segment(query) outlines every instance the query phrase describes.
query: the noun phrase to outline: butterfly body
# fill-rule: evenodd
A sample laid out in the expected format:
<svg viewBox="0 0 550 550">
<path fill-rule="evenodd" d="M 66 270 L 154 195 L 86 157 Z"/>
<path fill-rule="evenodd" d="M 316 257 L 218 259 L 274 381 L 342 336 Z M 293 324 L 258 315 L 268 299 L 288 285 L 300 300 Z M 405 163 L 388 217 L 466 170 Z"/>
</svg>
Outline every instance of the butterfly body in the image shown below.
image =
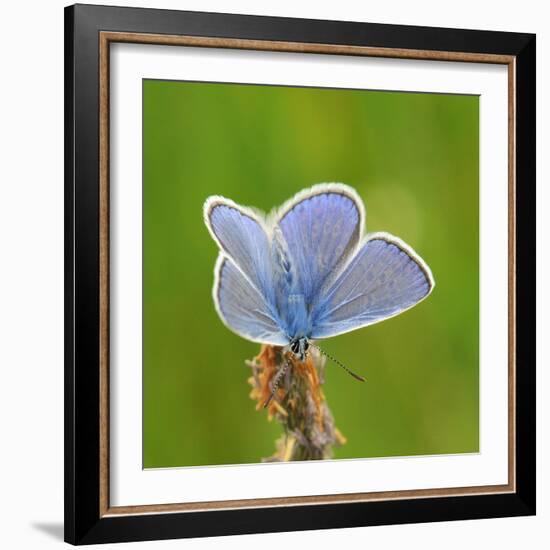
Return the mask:
<svg viewBox="0 0 550 550">
<path fill-rule="evenodd" d="M 233 331 L 251 341 L 285 347 L 300 359 L 304 359 L 311 341 L 349 332 L 397 315 L 424 299 L 435 286 L 429 267 L 411 248 L 398 238 L 386 233 L 364 234 L 365 212 L 362 201 L 353 189 L 341 184 L 320 184 L 299 193 L 268 217 L 223 197 L 209 197 L 204 208 L 205 222 L 220 251 L 216 264 L 213 294 L 216 309 L 222 321 Z"/>
<path fill-rule="evenodd" d="M 272 261 L 273 282 L 276 293 L 275 302 L 279 317 L 279 324 L 282 331 L 290 342 L 298 338 L 308 335 L 310 328 L 310 316 L 295 263 L 291 257 L 284 236 L 279 228 L 275 226 L 270 244 Z"/>
</svg>

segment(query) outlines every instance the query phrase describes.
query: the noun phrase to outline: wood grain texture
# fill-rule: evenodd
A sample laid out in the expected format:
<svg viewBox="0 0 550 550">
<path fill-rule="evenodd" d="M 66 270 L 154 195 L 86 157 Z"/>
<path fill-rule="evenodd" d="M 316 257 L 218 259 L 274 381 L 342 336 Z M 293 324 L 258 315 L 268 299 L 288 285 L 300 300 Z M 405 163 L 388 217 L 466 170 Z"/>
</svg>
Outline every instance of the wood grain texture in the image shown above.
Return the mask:
<svg viewBox="0 0 550 550">
<path fill-rule="evenodd" d="M 514 58 L 508 65 L 508 483 L 515 491 L 516 485 L 516 360 L 516 243 L 516 160 L 515 156 L 516 148 L 515 138 L 516 134 L 516 107 L 515 103 L 516 93 L 516 63 Z"/>
<path fill-rule="evenodd" d="M 100 485 L 99 489 L 100 517 L 108 511 L 109 505 L 109 428 L 110 424 L 109 411 L 109 322 L 110 318 L 109 307 L 110 300 L 109 295 L 110 266 L 109 259 L 110 242 L 109 235 L 109 91 L 109 43 L 105 36 L 100 35 L 100 120 L 99 143 L 100 157 L 99 208 L 99 229 L 100 233 L 99 246 L 100 322 L 100 438 Z"/>
<path fill-rule="evenodd" d="M 441 51 L 394 48 L 384 48 L 361 46 L 309 43 L 243 39 L 234 39 L 211 37 L 202 37 L 179 35 L 168 35 L 116 32 L 105 32 L 100 35 L 110 42 L 115 42 L 198 47 L 253 50 L 260 51 L 268 51 L 341 55 L 379 57 L 406 59 L 473 62 L 481 63 L 508 64 L 513 61 L 513 56 L 494 54 Z"/>
</svg>

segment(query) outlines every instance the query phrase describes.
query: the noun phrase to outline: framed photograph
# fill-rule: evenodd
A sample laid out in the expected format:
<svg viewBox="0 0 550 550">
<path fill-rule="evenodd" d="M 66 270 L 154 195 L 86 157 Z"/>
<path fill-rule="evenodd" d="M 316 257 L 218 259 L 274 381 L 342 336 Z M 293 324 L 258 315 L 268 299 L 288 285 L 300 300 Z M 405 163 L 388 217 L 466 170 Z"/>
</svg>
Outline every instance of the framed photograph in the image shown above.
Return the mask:
<svg viewBox="0 0 550 550">
<path fill-rule="evenodd" d="M 535 36 L 527 34 L 81 5 L 65 8 L 66 119 L 65 124 L 66 329 L 65 338 L 65 541 L 82 544 L 528 515 L 535 514 Z"/>
</svg>

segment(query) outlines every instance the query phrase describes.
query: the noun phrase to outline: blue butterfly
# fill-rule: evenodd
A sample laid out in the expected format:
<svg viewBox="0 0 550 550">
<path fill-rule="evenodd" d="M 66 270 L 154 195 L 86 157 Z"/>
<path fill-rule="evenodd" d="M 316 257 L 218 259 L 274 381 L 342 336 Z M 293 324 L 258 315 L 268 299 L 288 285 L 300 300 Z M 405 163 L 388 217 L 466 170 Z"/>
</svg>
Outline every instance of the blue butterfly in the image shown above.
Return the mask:
<svg viewBox="0 0 550 550">
<path fill-rule="evenodd" d="M 365 212 L 363 202 L 353 188 L 342 184 L 320 184 L 300 192 L 268 216 L 254 209 L 241 206 L 228 199 L 218 196 L 209 197 L 204 206 L 205 223 L 220 250 L 214 271 L 213 299 L 219 317 L 230 330 L 250 341 L 284 347 L 302 361 L 312 341 L 346 333 L 392 317 L 412 307 L 429 295 L 435 284 L 429 267 L 410 247 L 398 238 L 386 233 L 364 234 Z"/>
</svg>

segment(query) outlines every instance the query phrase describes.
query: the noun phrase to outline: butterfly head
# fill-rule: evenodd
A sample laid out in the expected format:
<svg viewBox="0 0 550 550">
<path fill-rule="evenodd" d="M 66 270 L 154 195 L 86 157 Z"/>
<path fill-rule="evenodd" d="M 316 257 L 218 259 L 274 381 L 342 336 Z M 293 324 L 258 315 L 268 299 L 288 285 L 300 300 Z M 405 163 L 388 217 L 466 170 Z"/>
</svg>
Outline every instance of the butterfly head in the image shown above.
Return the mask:
<svg viewBox="0 0 550 550">
<path fill-rule="evenodd" d="M 307 351 L 309 348 L 309 340 L 305 337 L 299 337 L 292 339 L 289 345 L 290 349 L 294 354 L 300 361 L 304 361 L 306 356 Z"/>
</svg>

